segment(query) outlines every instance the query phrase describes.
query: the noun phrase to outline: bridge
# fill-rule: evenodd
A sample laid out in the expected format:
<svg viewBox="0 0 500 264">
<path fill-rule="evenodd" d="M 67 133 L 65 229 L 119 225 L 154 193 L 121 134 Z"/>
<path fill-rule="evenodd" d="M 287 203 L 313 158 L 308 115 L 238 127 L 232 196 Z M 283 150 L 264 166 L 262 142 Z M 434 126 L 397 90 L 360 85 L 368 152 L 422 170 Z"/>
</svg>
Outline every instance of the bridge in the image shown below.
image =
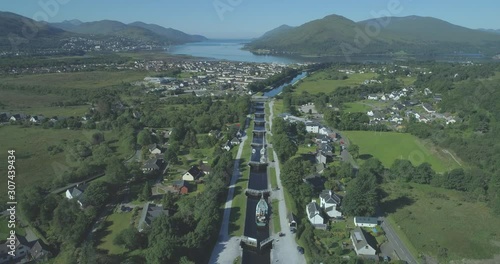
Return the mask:
<svg viewBox="0 0 500 264">
<path fill-rule="evenodd" d="M 246 189 L 245 192 L 246 195 L 249 196 L 260 198 L 263 194 L 266 198 L 270 196 L 271 192 L 271 190 L 267 189 L 266 190 L 262 190 Z"/>
</svg>

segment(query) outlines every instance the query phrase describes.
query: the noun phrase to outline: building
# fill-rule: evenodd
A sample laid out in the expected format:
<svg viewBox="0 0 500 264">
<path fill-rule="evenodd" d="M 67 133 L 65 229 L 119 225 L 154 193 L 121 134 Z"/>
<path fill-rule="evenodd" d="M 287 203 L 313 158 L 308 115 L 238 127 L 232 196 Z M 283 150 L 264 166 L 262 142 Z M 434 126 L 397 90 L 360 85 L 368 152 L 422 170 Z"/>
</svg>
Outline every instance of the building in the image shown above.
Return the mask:
<svg viewBox="0 0 500 264">
<path fill-rule="evenodd" d="M 152 158 L 152 159 L 147 160 L 141 168 L 144 174 L 145 173 L 156 171 L 158 171 L 163 163 L 163 160 L 161 160 L 156 158 Z"/>
<path fill-rule="evenodd" d="M 434 113 L 436 112 L 432 106 L 429 104 L 425 103 L 423 104 L 422 105 L 422 106 L 426 112 L 430 113 Z"/>
<path fill-rule="evenodd" d="M 186 181 L 194 181 L 198 179 L 202 176 L 202 171 L 196 166 L 192 166 L 188 171 L 183 174 L 182 179 Z"/>
<path fill-rule="evenodd" d="M 156 143 L 154 144 L 150 145 L 149 144 L 148 149 L 151 154 L 161 154 L 162 152 L 160 148 L 159 149 Z"/>
<path fill-rule="evenodd" d="M 374 217 L 354 217 L 354 222 L 355 226 L 360 227 L 374 227 L 378 225 L 378 219 Z"/>
<path fill-rule="evenodd" d="M 47 250 L 45 245 L 38 240 L 31 241 L 27 241 L 25 237 L 21 236 L 16 236 L 15 243 L 15 256 L 10 255 L 9 252 L 12 250 L 7 247 L 7 243 L 0 244 L 0 264 L 9 263 L 34 263 L 38 261 L 47 260 L 51 256 L 51 252 Z"/>
<path fill-rule="evenodd" d="M 319 133 L 320 125 L 316 123 L 310 121 L 305 123 L 306 127 L 306 131 L 309 133 L 313 133 L 315 134 Z"/>
<path fill-rule="evenodd" d="M 141 232 L 146 228 L 150 227 L 153 220 L 163 214 L 164 215 L 169 216 L 169 211 L 165 209 L 162 208 L 164 207 L 157 206 L 151 203 L 147 202 L 144 206 L 141 215 L 141 217 L 138 224 L 138 231 Z"/>
<path fill-rule="evenodd" d="M 70 199 L 75 199 L 81 207 L 82 205 L 83 207 L 84 199 L 84 192 L 87 186 L 86 184 L 78 184 L 74 187 L 70 188 L 66 190 L 65 195 L 67 199 L 72 200 Z"/>
<path fill-rule="evenodd" d="M 375 256 L 376 254 L 376 248 L 373 244 L 373 243 L 370 238 L 368 242 L 367 237 L 364 232 L 359 226 L 352 231 L 351 232 L 351 240 L 353 244 L 354 249 L 357 255 L 368 256 Z"/>
<path fill-rule="evenodd" d="M 189 189 L 188 184 L 185 180 L 177 180 L 179 181 L 174 181 L 173 184 L 174 189 L 178 191 L 181 194 L 187 194 L 189 193 Z"/>
<path fill-rule="evenodd" d="M 320 225 L 324 224 L 324 221 L 322 216 L 321 215 L 320 207 L 318 205 L 314 199 L 313 201 L 306 206 L 306 210 L 308 218 L 309 221 L 314 225 Z"/>
<path fill-rule="evenodd" d="M 325 191 L 321 192 L 319 196 L 320 200 L 320 207 L 324 209 L 327 215 L 331 218 L 338 218 L 342 217 L 342 213 L 338 210 L 340 206 L 341 202 L 341 198 L 330 190 L 323 190 Z"/>
</svg>

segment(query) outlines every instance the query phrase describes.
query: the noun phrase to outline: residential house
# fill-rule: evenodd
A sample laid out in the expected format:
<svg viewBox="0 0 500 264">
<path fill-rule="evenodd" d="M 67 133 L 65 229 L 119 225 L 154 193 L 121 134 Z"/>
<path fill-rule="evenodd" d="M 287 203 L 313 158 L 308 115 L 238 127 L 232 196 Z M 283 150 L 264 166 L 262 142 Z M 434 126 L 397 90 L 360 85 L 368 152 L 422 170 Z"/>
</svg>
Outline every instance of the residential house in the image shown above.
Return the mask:
<svg viewBox="0 0 500 264">
<path fill-rule="evenodd" d="M 201 163 L 199 166 L 200 170 L 204 173 L 202 174 L 209 175 L 211 171 L 211 166 L 207 163 Z"/>
<path fill-rule="evenodd" d="M 374 227 L 378 225 L 378 219 L 374 217 L 354 217 L 354 222 L 355 226 L 360 227 Z"/>
<path fill-rule="evenodd" d="M 182 179 L 186 181 L 193 181 L 198 180 L 202 175 L 203 177 L 203 172 L 196 166 L 192 166 L 190 169 L 183 174 Z"/>
<path fill-rule="evenodd" d="M 7 243 L 2 243 L 0 246 L 0 264 L 7 263 L 32 263 L 48 259 L 51 255 L 51 252 L 47 250 L 45 245 L 40 242 L 39 240 L 29 241 L 23 236 L 16 235 L 15 242 L 15 257 L 7 253 L 12 250 L 7 247 Z"/>
<path fill-rule="evenodd" d="M 333 134 L 333 131 L 327 127 L 321 127 L 318 132 L 321 135 L 329 136 Z"/>
<path fill-rule="evenodd" d="M 309 133 L 315 133 L 315 134 L 319 133 L 320 125 L 314 122 L 309 121 L 305 123 L 306 127 L 306 131 Z"/>
<path fill-rule="evenodd" d="M 155 218 L 160 217 L 158 216 L 164 215 L 169 216 L 169 211 L 160 206 L 157 206 L 154 204 L 147 202 L 144 206 L 142 210 L 141 217 L 138 224 L 137 228 L 139 232 L 141 232 L 145 229 L 151 226 L 151 224 Z"/>
<path fill-rule="evenodd" d="M 72 200 L 70 199 L 75 199 L 81 207 L 84 203 L 84 192 L 86 188 L 89 185 L 83 184 L 78 184 L 74 187 L 70 188 L 66 190 L 65 195 L 67 199 Z"/>
<path fill-rule="evenodd" d="M 156 158 L 152 158 L 148 160 L 147 160 L 142 167 L 141 170 L 145 173 L 156 171 L 158 171 L 161 167 L 164 161 Z"/>
<path fill-rule="evenodd" d="M 316 138 L 316 142 L 318 143 L 325 144 L 330 143 L 332 141 L 330 137 L 327 135 L 318 135 Z"/>
<path fill-rule="evenodd" d="M 357 255 L 368 256 L 375 256 L 376 254 L 376 246 L 373 245 L 372 239 L 367 239 L 367 235 L 364 232 L 360 227 L 356 227 L 352 232 L 351 230 L 351 240 L 353 244 L 354 248 L 355 251 Z"/>
<path fill-rule="evenodd" d="M 373 117 L 374 116 L 374 112 L 371 110 L 367 112 L 367 114 L 369 117 Z"/>
<path fill-rule="evenodd" d="M 429 104 L 425 103 L 421 105 L 423 106 L 423 107 L 426 112 L 430 113 L 434 113 L 436 112 L 432 106 Z"/>
<path fill-rule="evenodd" d="M 173 184 L 174 189 L 180 193 L 181 194 L 188 194 L 189 192 L 189 188 L 188 183 L 184 180 L 177 180 L 179 181 L 174 181 Z"/>
<path fill-rule="evenodd" d="M 150 145 L 149 144 L 148 149 L 151 154 L 161 154 L 162 152 L 162 150 L 158 147 L 156 143 Z"/>
<path fill-rule="evenodd" d="M 318 151 L 316 156 L 316 160 L 318 164 L 326 164 L 328 160 L 328 158 L 322 151 Z"/>
<path fill-rule="evenodd" d="M 27 119 L 27 116 L 24 114 L 13 114 L 15 115 L 11 115 L 10 119 L 8 120 L 16 122 L 17 121 L 21 121 Z"/>
<path fill-rule="evenodd" d="M 212 130 L 207 134 L 210 136 L 214 137 L 218 139 L 221 137 L 221 132 L 218 130 Z"/>
<path fill-rule="evenodd" d="M 232 146 L 231 141 L 228 140 L 222 147 L 222 149 L 227 150 L 225 151 L 230 151 L 233 145 Z"/>
<path fill-rule="evenodd" d="M 241 143 L 239 139 L 236 137 L 235 137 L 230 141 L 231 145 L 236 146 L 234 145 L 239 145 Z"/>
<path fill-rule="evenodd" d="M 0 122 L 6 122 L 10 120 L 11 116 L 11 114 L 9 113 L 0 113 Z"/>
<path fill-rule="evenodd" d="M 370 94 L 372 95 L 368 95 L 367 99 L 370 100 L 378 100 L 378 96 L 374 94 Z"/>
<path fill-rule="evenodd" d="M 306 208 L 308 219 L 313 225 L 320 225 L 324 224 L 324 221 L 322 216 L 321 215 L 320 207 L 318 205 L 315 200 L 311 200 L 313 201 L 307 205 Z"/>
<path fill-rule="evenodd" d="M 320 200 L 320 207 L 324 209 L 327 215 L 331 218 L 338 218 L 342 217 L 342 213 L 338 210 L 340 206 L 341 202 L 341 198 L 330 190 L 325 190 L 321 192 L 319 196 Z"/>
<path fill-rule="evenodd" d="M 326 164 L 324 163 L 320 163 L 318 162 L 315 167 L 316 169 L 316 173 L 320 173 L 319 174 L 323 173 L 326 168 Z"/>
</svg>

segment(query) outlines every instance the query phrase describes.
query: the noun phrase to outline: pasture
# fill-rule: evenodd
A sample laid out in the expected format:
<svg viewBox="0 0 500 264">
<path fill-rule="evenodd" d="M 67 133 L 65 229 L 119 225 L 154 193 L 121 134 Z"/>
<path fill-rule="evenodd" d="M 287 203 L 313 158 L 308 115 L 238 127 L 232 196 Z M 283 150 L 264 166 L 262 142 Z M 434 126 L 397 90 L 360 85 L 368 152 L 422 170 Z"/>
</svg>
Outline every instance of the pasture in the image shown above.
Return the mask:
<svg viewBox="0 0 500 264">
<path fill-rule="evenodd" d="M 299 94 L 305 91 L 311 94 L 317 94 L 323 92 L 327 94 L 334 91 L 339 87 L 346 86 L 352 87 L 360 85 L 366 80 L 373 79 L 377 77 L 376 73 L 361 73 L 352 74 L 348 75 L 348 79 L 342 80 L 335 80 L 330 78 L 329 76 L 332 72 L 332 70 L 322 70 L 324 71 L 317 72 L 307 77 L 297 85 L 295 91 Z"/>
<path fill-rule="evenodd" d="M 412 243 L 409 248 L 437 259 L 442 263 L 446 263 L 450 260 L 490 258 L 500 253 L 500 234 L 495 227 L 500 226 L 500 218 L 493 216 L 485 203 L 477 201 L 477 197 L 472 197 L 466 193 L 434 187 L 428 185 L 387 183 L 381 187 L 388 194 L 381 202 L 381 206 L 388 215 L 388 220 L 393 223 L 394 229 L 403 239 Z"/>
<path fill-rule="evenodd" d="M 395 159 L 407 159 L 415 166 L 425 162 L 428 162 L 436 172 L 441 173 L 461 166 L 453 160 L 451 156 L 445 153 L 437 147 L 431 144 L 425 142 L 410 134 L 391 132 L 359 131 L 348 131 L 343 133 L 349 138 L 351 144 L 357 144 L 360 148 L 359 155 L 360 161 L 365 160 L 373 156 L 379 159 L 385 167 L 390 168 Z"/>
</svg>

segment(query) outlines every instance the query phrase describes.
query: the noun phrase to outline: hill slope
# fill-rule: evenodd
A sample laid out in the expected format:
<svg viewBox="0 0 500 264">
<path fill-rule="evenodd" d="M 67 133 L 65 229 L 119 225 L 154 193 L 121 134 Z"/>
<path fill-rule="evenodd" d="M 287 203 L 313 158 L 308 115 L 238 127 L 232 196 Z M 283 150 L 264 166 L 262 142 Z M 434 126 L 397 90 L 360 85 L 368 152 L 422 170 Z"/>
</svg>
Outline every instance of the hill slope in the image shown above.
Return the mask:
<svg viewBox="0 0 500 264">
<path fill-rule="evenodd" d="M 331 15 L 321 19 L 315 20 L 304 24 L 298 27 L 281 30 L 276 29 L 266 33 L 261 37 L 248 44 L 246 48 L 252 50 L 267 49 L 274 53 L 292 53 L 317 56 L 355 54 L 363 55 L 372 54 L 392 54 L 398 52 L 426 55 L 461 52 L 468 53 L 481 53 L 491 55 L 500 53 L 500 36 L 494 34 L 457 26 L 435 18 L 413 16 L 407 17 L 391 17 L 390 23 L 373 37 L 365 32 L 366 25 L 371 25 L 377 20 L 371 20 L 356 22 L 337 15 Z"/>
<path fill-rule="evenodd" d="M 37 22 L 31 19 L 9 12 L 0 12 L 0 48 L 8 50 L 21 48 L 25 49 L 44 48 L 50 48 L 57 47 L 59 39 L 71 36 L 66 31 L 52 26 L 45 23 Z"/>
<path fill-rule="evenodd" d="M 148 24 L 141 22 L 135 22 L 128 25 L 143 28 L 155 33 L 159 35 L 167 38 L 177 43 L 193 42 L 197 42 L 207 40 L 207 38 L 203 36 L 197 35 L 190 35 L 178 30 L 170 28 L 166 28 L 155 24 Z"/>
</svg>

